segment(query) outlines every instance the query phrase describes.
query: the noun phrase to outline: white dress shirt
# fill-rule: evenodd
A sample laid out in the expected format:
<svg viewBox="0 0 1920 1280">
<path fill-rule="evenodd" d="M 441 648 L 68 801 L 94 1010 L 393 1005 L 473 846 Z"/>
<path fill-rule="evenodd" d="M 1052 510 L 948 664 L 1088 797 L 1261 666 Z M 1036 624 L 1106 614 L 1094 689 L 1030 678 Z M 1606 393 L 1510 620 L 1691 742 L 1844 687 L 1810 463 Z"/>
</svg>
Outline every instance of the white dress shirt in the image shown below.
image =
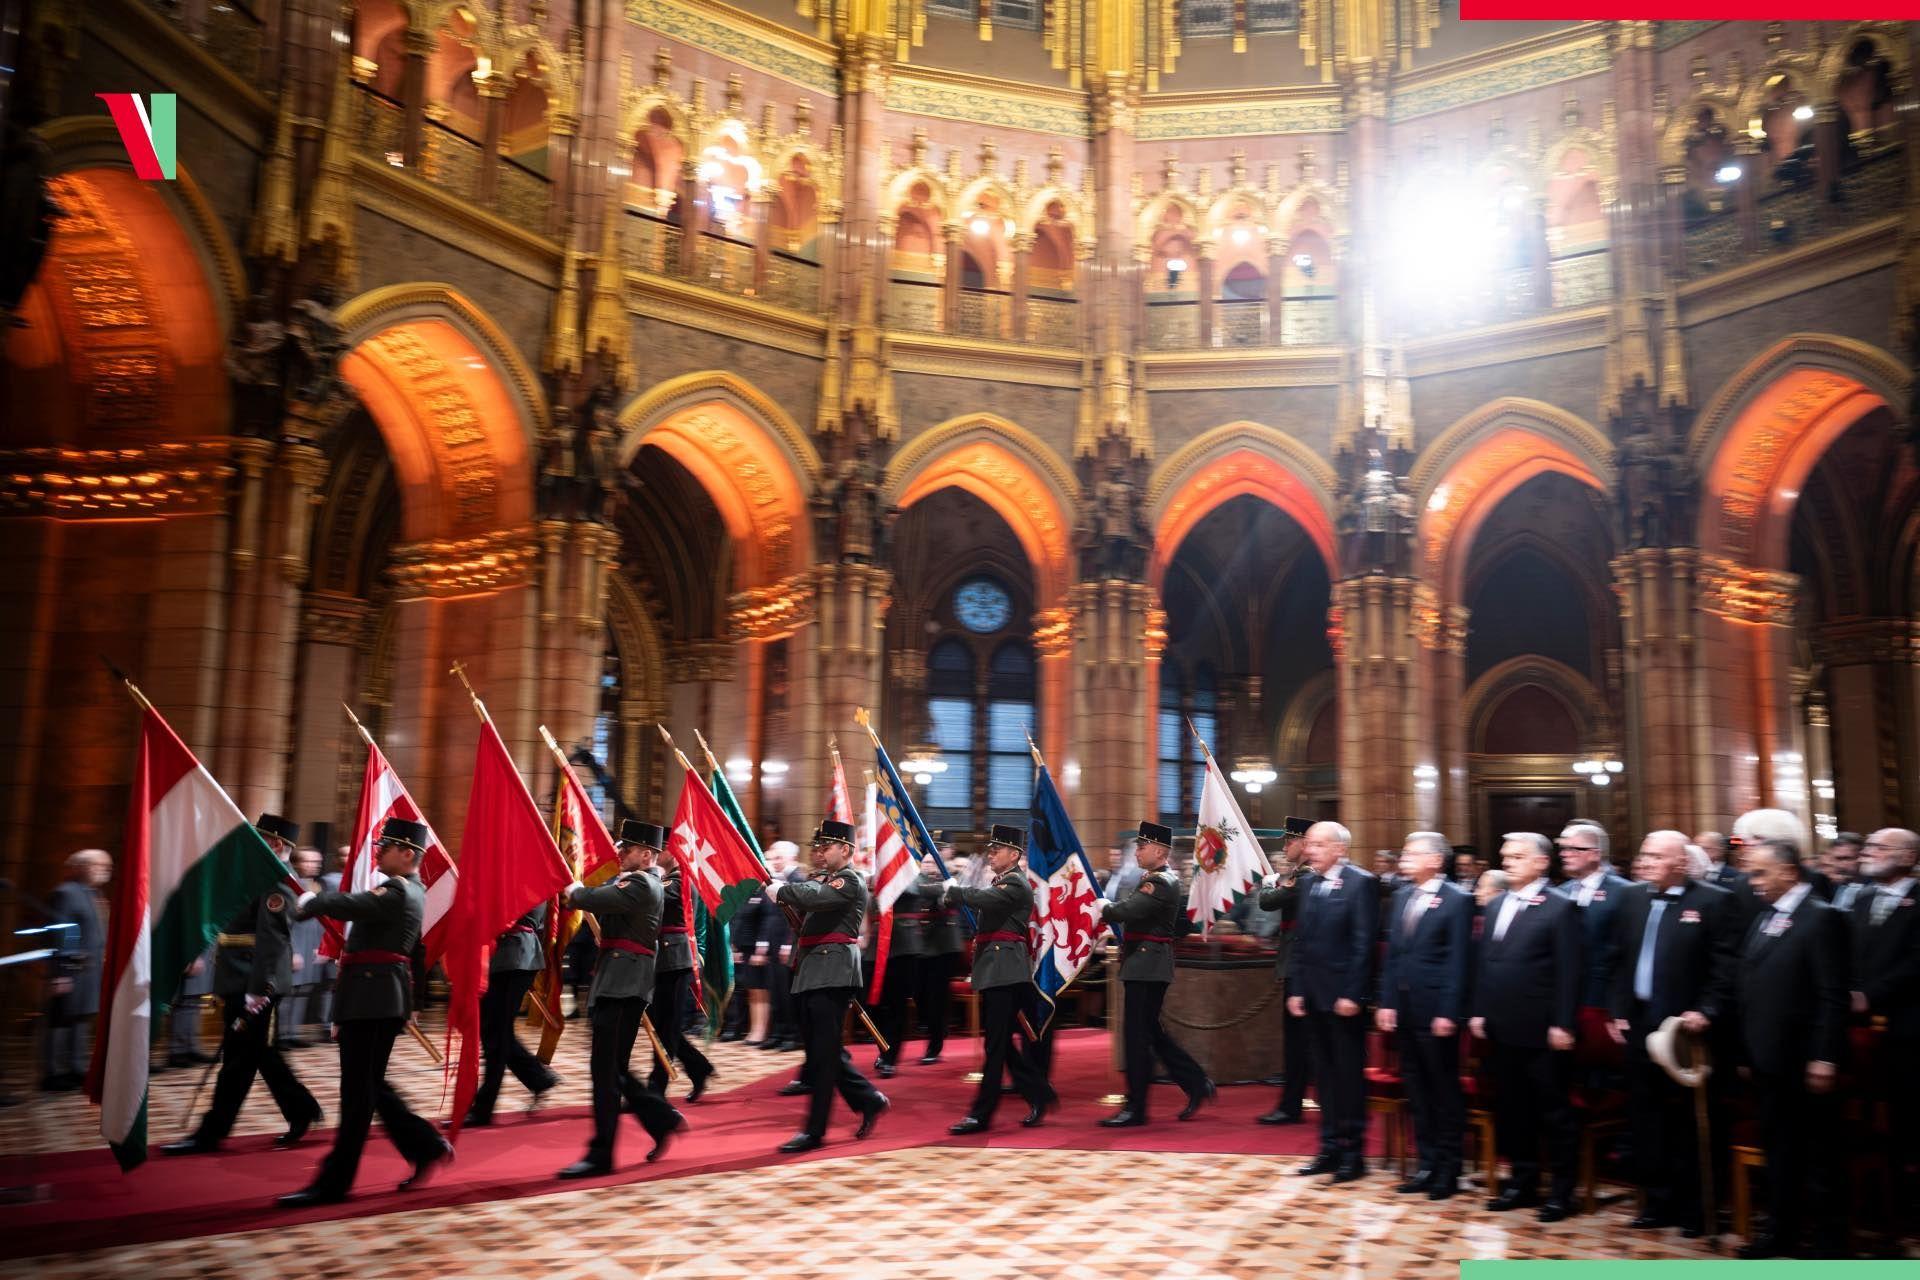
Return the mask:
<svg viewBox="0 0 1920 1280">
<path fill-rule="evenodd" d="M 1492 934 L 1493 941 L 1502 941 L 1514 917 L 1534 894 L 1541 881 L 1537 879 L 1524 886 L 1509 890 L 1504 900 Z"/>
</svg>

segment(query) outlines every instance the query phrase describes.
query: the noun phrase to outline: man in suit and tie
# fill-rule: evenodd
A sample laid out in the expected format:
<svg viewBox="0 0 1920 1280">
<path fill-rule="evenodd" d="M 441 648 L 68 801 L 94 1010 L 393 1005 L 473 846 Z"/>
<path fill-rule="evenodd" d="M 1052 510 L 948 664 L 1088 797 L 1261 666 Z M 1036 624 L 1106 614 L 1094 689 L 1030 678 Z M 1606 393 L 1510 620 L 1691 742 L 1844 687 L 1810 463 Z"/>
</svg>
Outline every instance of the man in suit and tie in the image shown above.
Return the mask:
<svg viewBox="0 0 1920 1280">
<path fill-rule="evenodd" d="M 1895 1178 L 1894 1203 L 1912 1206 L 1920 1189 L 1914 1162 L 1920 1161 L 1920 1107 L 1916 1107 L 1913 1082 L 1920 1077 L 1920 884 L 1914 877 L 1920 838 L 1912 829 L 1888 828 L 1870 833 L 1862 847 L 1862 866 L 1870 884 L 1855 900 L 1850 918 L 1853 946 L 1851 1007 L 1856 1015 L 1885 1020 L 1880 1042 L 1881 1070 L 1872 1074 L 1890 1114 L 1888 1157 Z"/>
<path fill-rule="evenodd" d="M 1616 923 L 1620 962 L 1612 977 L 1610 1034 L 1627 1052 L 1630 1117 L 1637 1179 L 1646 1197 L 1642 1212 L 1629 1223 L 1638 1230 L 1680 1225 L 1688 1238 L 1698 1237 L 1702 1230 L 1694 1112 L 1685 1093 L 1647 1053 L 1646 1038 L 1670 1017 L 1679 1017 L 1686 1032 L 1703 1035 L 1730 1005 L 1738 945 L 1737 914 L 1728 890 L 1689 879 L 1685 835 L 1677 830 L 1652 831 L 1643 843 L 1638 864 L 1648 880 L 1623 893 Z"/>
<path fill-rule="evenodd" d="M 1558 1222 L 1572 1214 L 1578 1135 L 1569 1095 L 1571 1059 L 1583 971 L 1581 926 L 1575 901 L 1550 891 L 1547 878 L 1552 849 L 1545 836 L 1523 831 L 1504 837 L 1501 860 L 1511 888 L 1488 902 L 1469 1027 L 1475 1038 L 1488 1041 L 1495 1092 L 1496 1135 L 1511 1164 L 1511 1179 L 1487 1207 L 1497 1211 L 1536 1206 L 1542 1222 Z M 1542 1130 L 1551 1160 L 1550 1189 L 1544 1204 L 1538 1198 Z"/>
<path fill-rule="evenodd" d="M 1771 1217 L 1769 1228 L 1740 1249 L 1742 1258 L 1793 1256 L 1800 1250 L 1803 1222 L 1810 1209 L 1821 1254 L 1834 1251 L 1842 1225 L 1834 1199 L 1836 1173 L 1834 1085 L 1845 1044 L 1847 1010 L 1845 929 L 1840 914 L 1814 895 L 1804 876 L 1799 845 L 1782 835 L 1761 841 L 1743 833 L 1743 867 L 1764 908 L 1747 927 L 1738 970 L 1744 1047 L 1750 1068 L 1766 1165 Z"/>
<path fill-rule="evenodd" d="M 1832 884 L 1831 903 L 1842 912 L 1850 912 L 1863 889 L 1871 891 L 1872 879 L 1862 871 L 1863 837 L 1857 832 L 1841 831 L 1830 841 L 1821 863 L 1821 868 Z"/>
<path fill-rule="evenodd" d="M 1398 864 L 1403 883 L 1386 911 L 1386 946 L 1376 1016 L 1378 1029 L 1396 1037 L 1402 1073 L 1412 1111 L 1418 1157 L 1418 1172 L 1396 1189 L 1403 1193 L 1427 1192 L 1431 1200 L 1449 1199 L 1457 1191 L 1465 1115 L 1460 1081 L 1459 1026 L 1465 1015 L 1474 902 L 1470 892 L 1446 880 L 1444 869 L 1451 850 L 1438 832 L 1413 832 L 1406 837 Z"/>
<path fill-rule="evenodd" d="M 1597 1049 L 1604 1059 L 1607 1055 L 1610 990 L 1618 958 L 1614 922 L 1625 894 L 1633 883 L 1615 872 L 1611 864 L 1609 835 L 1598 823 L 1578 820 L 1567 825 L 1557 842 L 1567 880 L 1557 890 L 1576 903 L 1583 928 L 1583 952 L 1585 971 L 1581 986 L 1578 1038 L 1582 1059 L 1591 1062 Z"/>
<path fill-rule="evenodd" d="M 1333 1174 L 1333 1183 L 1365 1177 L 1364 1140 L 1366 1125 L 1364 1078 L 1366 1026 L 1361 1008 L 1371 994 L 1371 964 L 1380 901 L 1375 876 L 1347 860 L 1352 835 L 1342 824 L 1325 820 L 1310 827 L 1304 842 L 1309 874 L 1300 880 L 1291 904 L 1296 920 L 1289 963 L 1288 1012 L 1306 1020 L 1321 1106 L 1322 1129 L 1318 1156 L 1295 1171 L 1301 1175 Z"/>
</svg>

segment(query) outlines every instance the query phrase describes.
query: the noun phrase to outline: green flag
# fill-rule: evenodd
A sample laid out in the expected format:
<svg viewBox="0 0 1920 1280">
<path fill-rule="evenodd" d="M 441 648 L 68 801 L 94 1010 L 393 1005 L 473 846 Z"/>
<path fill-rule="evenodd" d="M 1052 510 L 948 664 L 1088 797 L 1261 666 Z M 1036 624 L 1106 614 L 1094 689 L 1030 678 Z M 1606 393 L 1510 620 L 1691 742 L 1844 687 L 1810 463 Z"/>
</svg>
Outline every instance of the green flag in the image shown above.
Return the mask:
<svg viewBox="0 0 1920 1280">
<path fill-rule="evenodd" d="M 729 919 L 717 919 L 709 914 L 703 902 L 696 900 L 696 944 L 701 958 L 703 982 L 707 991 L 721 993 L 720 998 L 707 1000 L 709 1038 L 717 1033 L 734 985 L 733 952 L 729 938 Z M 764 862 L 764 857 L 724 774 L 716 770 L 711 777 L 711 790 L 721 809 L 757 859 Z"/>
</svg>

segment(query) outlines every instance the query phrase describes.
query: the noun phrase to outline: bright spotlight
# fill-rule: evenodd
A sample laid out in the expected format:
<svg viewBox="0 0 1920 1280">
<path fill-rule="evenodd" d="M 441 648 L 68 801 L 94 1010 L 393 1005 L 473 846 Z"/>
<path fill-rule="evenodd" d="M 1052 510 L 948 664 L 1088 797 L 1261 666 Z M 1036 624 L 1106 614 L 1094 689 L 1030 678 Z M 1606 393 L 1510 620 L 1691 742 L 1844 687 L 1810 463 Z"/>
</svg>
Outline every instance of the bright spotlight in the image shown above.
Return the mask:
<svg viewBox="0 0 1920 1280">
<path fill-rule="evenodd" d="M 1722 184 L 1728 184 L 1736 182 L 1742 177 L 1742 169 L 1738 164 L 1728 163 L 1721 166 L 1715 173 L 1715 181 Z"/>
<path fill-rule="evenodd" d="M 985 217 L 977 216 L 970 221 L 970 229 L 976 236 L 985 236 L 991 231 L 991 224 Z"/>
<path fill-rule="evenodd" d="M 1792 118 L 1797 121 L 1804 122 L 1814 119 L 1815 110 L 1808 104 L 1801 104 L 1793 109 Z"/>
<path fill-rule="evenodd" d="M 1244 245 L 1249 241 L 1251 233 L 1244 227 L 1236 227 L 1232 232 L 1232 240 L 1237 245 Z"/>
<path fill-rule="evenodd" d="M 1188 267 L 1187 261 L 1183 258 L 1174 257 L 1166 260 L 1166 268 L 1170 273 L 1183 273 Z"/>
</svg>

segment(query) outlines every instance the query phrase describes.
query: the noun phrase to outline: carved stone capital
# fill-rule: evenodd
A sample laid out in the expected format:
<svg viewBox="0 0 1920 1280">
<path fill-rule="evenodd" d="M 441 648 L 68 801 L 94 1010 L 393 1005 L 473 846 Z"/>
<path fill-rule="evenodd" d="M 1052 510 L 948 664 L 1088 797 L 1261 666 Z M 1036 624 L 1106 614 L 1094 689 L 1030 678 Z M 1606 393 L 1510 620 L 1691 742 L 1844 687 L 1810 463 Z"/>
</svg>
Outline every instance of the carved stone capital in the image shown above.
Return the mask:
<svg viewBox="0 0 1920 1280">
<path fill-rule="evenodd" d="M 677 643 L 668 647 L 664 666 L 667 681 L 671 684 L 723 681 L 731 679 L 736 665 L 736 644 L 723 640 L 700 640 Z"/>
<path fill-rule="evenodd" d="M 306 596 L 302 610 L 302 635 L 308 642 L 357 648 L 362 642 L 372 610 L 368 602 L 355 597 L 329 592 L 314 592 Z"/>
<path fill-rule="evenodd" d="M 539 552 L 538 538 L 530 525 L 467 539 L 432 540 L 396 546 L 388 573 L 399 599 L 435 598 L 492 591 L 531 583 L 536 575 Z"/>
<path fill-rule="evenodd" d="M 1792 627 L 1799 579 L 1797 575 L 1740 566 L 1719 557 L 1706 557 L 1702 563 L 1698 582 L 1701 608 L 1729 620 L 1756 625 Z"/>
</svg>

